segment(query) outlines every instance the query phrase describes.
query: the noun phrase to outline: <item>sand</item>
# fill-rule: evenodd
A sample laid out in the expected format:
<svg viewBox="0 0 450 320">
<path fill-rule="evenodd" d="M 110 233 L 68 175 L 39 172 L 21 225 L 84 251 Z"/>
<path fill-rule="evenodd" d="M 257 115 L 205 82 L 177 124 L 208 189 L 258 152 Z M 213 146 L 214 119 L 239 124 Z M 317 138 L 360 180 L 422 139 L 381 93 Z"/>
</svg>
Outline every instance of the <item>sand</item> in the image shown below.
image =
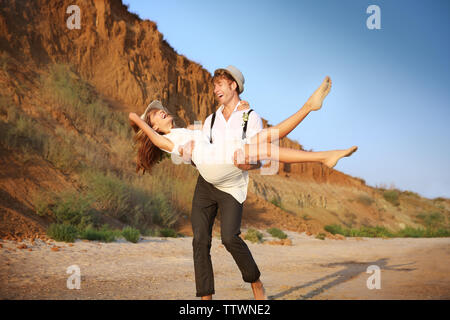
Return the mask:
<svg viewBox="0 0 450 320">
<path fill-rule="evenodd" d="M 273 299 L 450 299 L 450 238 L 419 239 L 403 238 L 390 239 L 348 238 L 344 240 L 318 239 L 294 232 L 287 232 L 292 242 L 291 246 L 248 243 L 262 274 L 261 279 L 265 285 L 268 296 Z M 68 243 L 56 242 L 46 243 L 38 239 L 33 245 L 29 242 L 0 241 L 0 299 L 196 299 L 192 255 L 192 237 L 178 238 L 159 238 L 144 237 L 137 245 L 121 240 L 111 243 L 77 240 L 71 247 Z M 215 273 L 216 299 L 253 299 L 250 285 L 242 281 L 240 273 L 231 256 L 218 239 L 214 238 L 211 251 Z M 67 289 L 67 267 L 77 264 L 81 273 L 80 289 Z M 369 265 L 379 265 L 381 278 L 381 289 L 367 289 L 367 279 L 372 275 L 366 272 Z M 17 249 L 25 244 L 27 248 Z"/>
</svg>

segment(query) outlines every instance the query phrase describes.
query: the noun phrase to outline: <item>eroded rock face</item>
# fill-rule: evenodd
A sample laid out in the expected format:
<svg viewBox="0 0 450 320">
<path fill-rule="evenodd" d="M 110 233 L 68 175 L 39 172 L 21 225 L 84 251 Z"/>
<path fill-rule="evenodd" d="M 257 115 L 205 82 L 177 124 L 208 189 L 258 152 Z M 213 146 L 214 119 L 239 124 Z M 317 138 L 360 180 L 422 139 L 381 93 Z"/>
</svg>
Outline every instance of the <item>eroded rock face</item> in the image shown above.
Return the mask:
<svg viewBox="0 0 450 320">
<path fill-rule="evenodd" d="M 81 19 L 81 29 L 67 29 L 66 21 L 70 16 L 65 10 L 73 1 L 52 1 L 41 0 L 32 2 L 24 1 L 2 1 L 4 5 L 0 17 L 0 48 L 37 70 L 43 68 L 50 63 L 62 63 L 69 64 L 107 98 L 128 110 L 143 110 L 152 99 L 160 99 L 172 112 L 180 117 L 180 126 L 198 119 L 204 119 L 214 109 L 214 101 L 211 83 L 211 74 L 199 65 L 176 53 L 164 39 L 153 22 L 140 20 L 136 15 L 129 13 L 121 1 L 83 1 L 79 3 Z"/>
<path fill-rule="evenodd" d="M 80 9 L 80 29 L 68 29 L 66 20 L 72 15 L 65 12 L 73 2 L 69 0 L 60 1 L 46 0 L 26 1 L 20 0 L 0 0 L 0 49 L 21 63 L 16 73 L 32 83 L 50 64 L 57 63 L 68 64 L 87 81 L 114 107 L 120 110 L 141 112 L 154 99 L 160 99 L 174 115 L 178 116 L 177 125 L 183 126 L 198 120 L 202 121 L 217 108 L 214 99 L 210 73 L 200 65 L 179 54 L 164 40 L 155 23 L 148 20 L 142 21 L 137 15 L 130 13 L 120 0 L 88 0 L 76 2 Z M 314 163 L 288 165 L 280 164 L 279 172 L 291 174 L 295 177 L 308 178 L 318 182 L 325 182 L 356 186 L 365 186 L 364 181 Z M 301 149 L 301 144 L 285 138 L 280 142 L 280 146 Z M 13 95 L 16 102 L 20 103 L 22 92 Z"/>
</svg>

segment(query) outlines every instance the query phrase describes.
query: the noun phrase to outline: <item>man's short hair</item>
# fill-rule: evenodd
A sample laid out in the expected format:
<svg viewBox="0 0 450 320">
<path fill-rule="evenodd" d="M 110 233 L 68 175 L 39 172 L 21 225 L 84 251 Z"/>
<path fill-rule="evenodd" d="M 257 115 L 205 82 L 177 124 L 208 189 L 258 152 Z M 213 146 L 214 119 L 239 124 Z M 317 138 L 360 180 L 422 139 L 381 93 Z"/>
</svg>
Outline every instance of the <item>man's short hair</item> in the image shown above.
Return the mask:
<svg viewBox="0 0 450 320">
<path fill-rule="evenodd" d="M 238 95 L 240 94 L 239 90 L 239 86 L 237 82 L 235 80 L 230 73 L 223 69 L 219 69 L 214 72 L 214 74 L 212 80 L 213 83 L 221 79 L 225 79 L 229 81 L 237 83 L 236 84 L 236 89 L 235 89 Z"/>
</svg>

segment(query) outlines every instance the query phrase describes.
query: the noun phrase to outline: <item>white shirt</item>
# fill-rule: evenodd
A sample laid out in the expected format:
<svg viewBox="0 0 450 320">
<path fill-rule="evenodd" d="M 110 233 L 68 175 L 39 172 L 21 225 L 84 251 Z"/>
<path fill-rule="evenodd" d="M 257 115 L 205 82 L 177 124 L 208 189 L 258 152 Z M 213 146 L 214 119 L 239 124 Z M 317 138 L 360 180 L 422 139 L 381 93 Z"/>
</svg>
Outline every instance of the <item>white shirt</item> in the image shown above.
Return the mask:
<svg viewBox="0 0 450 320">
<path fill-rule="evenodd" d="M 239 100 L 228 120 L 225 120 L 223 113 L 224 105 L 221 105 L 216 112 L 216 116 L 212 130 L 212 143 L 219 142 L 218 140 L 234 139 L 238 140 L 242 140 L 243 126 L 243 113 L 248 113 L 249 109 L 239 111 L 237 109 L 240 103 Z M 253 110 L 248 117 L 246 140 L 263 130 L 263 125 L 262 120 L 255 110 Z M 203 127 L 203 133 L 210 142 L 210 134 L 212 117 L 211 113 L 205 120 Z M 243 176 L 248 185 L 248 171 L 242 171 Z M 260 161 L 263 165 L 268 161 Z"/>
<path fill-rule="evenodd" d="M 248 175 L 247 171 L 242 171 L 234 165 L 232 158 L 234 151 L 243 147 L 244 143 L 243 139 L 235 139 L 222 144 L 218 142 L 211 144 L 206 138 L 201 130 L 191 130 L 184 128 L 173 128 L 169 133 L 164 136 L 173 142 L 174 146 L 171 151 L 163 150 L 172 154 L 172 161 L 179 157 L 178 146 L 183 145 L 191 140 L 195 140 L 195 145 L 192 155 L 192 160 L 195 164 L 197 169 L 204 179 L 215 186 L 219 190 L 226 192 L 233 196 L 239 203 L 243 203 L 246 199 L 248 186 Z"/>
<path fill-rule="evenodd" d="M 240 103 L 240 101 L 235 107 L 227 122 L 225 119 L 222 112 L 225 106 L 220 106 L 216 112 L 216 116 L 212 131 L 213 144 L 218 140 L 216 139 L 234 138 L 240 140 L 242 139 L 243 125 L 242 127 L 243 119 L 243 112 L 248 113 L 249 109 L 240 111 L 236 110 Z M 253 109 L 248 118 L 246 137 L 249 138 L 261 131 L 263 127 L 262 121 L 259 115 Z M 210 138 L 210 133 L 212 114 L 205 119 L 203 127 L 203 132 L 209 142 Z"/>
</svg>

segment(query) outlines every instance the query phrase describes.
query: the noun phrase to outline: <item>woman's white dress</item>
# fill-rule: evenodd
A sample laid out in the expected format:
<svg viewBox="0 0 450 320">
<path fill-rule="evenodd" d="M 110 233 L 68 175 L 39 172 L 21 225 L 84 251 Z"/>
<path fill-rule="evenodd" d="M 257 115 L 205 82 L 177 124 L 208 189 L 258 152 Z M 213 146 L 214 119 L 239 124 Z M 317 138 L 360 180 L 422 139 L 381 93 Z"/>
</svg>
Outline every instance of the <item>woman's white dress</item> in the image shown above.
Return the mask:
<svg viewBox="0 0 450 320">
<path fill-rule="evenodd" d="M 176 162 L 180 163 L 178 147 L 192 140 L 196 141 L 192 155 L 192 160 L 202 177 L 208 182 L 212 184 L 218 189 L 232 195 L 239 203 L 243 203 L 247 197 L 248 179 L 248 175 L 234 165 L 233 158 L 235 150 L 242 149 L 246 141 L 244 140 L 225 140 L 219 143 L 211 144 L 203 134 L 201 130 L 191 130 L 184 128 L 172 128 L 170 133 L 163 135 L 174 143 L 174 147 L 171 151 L 163 150 L 172 154 L 172 159 Z"/>
</svg>

